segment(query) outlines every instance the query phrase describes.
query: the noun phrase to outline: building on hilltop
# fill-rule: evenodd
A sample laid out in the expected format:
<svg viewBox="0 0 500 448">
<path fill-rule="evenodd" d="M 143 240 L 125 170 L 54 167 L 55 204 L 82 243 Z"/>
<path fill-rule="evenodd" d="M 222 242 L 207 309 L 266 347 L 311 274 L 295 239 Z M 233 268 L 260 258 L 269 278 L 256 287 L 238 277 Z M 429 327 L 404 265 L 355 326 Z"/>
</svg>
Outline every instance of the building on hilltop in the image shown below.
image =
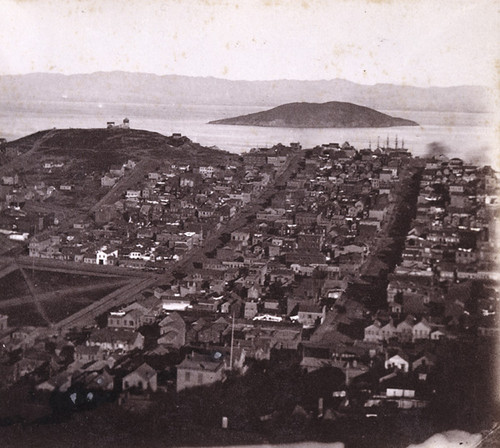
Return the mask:
<svg viewBox="0 0 500 448">
<path fill-rule="evenodd" d="M 124 118 L 122 124 L 118 125 L 116 125 L 114 121 L 108 121 L 106 124 L 107 129 L 115 129 L 119 128 L 126 129 L 130 129 L 130 122 L 128 118 Z"/>
</svg>

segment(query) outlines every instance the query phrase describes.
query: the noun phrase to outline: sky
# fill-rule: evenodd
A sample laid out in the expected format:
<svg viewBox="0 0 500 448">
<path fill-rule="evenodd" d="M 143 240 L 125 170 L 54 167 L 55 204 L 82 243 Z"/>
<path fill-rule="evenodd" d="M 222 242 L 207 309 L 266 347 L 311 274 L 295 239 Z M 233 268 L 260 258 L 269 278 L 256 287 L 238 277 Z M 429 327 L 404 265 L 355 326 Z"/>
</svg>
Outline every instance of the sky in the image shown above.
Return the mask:
<svg viewBox="0 0 500 448">
<path fill-rule="evenodd" d="M 497 86 L 499 66 L 499 14 L 500 0 L 334 0 L 275 1 L 271 0 L 84 0 L 0 0 L 0 75 L 45 72 L 69 74 L 120 70 L 125 71 L 255 80 L 296 79 L 312 80 L 341 78 L 365 84 L 390 83 L 423 86 L 480 85 Z"/>
</svg>

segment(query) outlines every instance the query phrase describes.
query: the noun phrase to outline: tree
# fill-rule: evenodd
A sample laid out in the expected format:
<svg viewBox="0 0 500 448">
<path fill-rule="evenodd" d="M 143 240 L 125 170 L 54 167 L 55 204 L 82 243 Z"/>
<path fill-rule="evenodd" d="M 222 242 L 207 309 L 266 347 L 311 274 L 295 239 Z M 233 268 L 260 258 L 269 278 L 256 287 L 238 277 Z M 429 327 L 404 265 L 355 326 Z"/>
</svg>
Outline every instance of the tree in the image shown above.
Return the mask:
<svg viewBox="0 0 500 448">
<path fill-rule="evenodd" d="M 175 269 L 172 273 L 172 274 L 176 280 L 181 280 L 187 276 L 188 275 L 184 272 L 176 270 Z"/>
<path fill-rule="evenodd" d="M 326 398 L 332 396 L 332 392 L 338 389 L 345 382 L 345 375 L 340 369 L 332 367 L 323 367 L 305 375 L 303 380 L 304 394 L 304 404 L 310 406 L 316 406 L 319 398 L 321 397 Z"/>
</svg>

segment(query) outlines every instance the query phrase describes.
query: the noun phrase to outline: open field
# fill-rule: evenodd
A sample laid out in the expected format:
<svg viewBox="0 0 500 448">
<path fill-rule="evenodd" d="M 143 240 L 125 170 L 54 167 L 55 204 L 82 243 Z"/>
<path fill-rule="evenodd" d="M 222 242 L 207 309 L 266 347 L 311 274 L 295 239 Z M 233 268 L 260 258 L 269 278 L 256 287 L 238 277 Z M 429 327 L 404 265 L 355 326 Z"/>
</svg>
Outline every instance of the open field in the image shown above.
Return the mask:
<svg viewBox="0 0 500 448">
<path fill-rule="evenodd" d="M 110 282 L 110 280 L 119 279 L 119 277 L 114 278 L 98 277 L 87 275 L 76 275 L 60 272 L 52 272 L 26 269 L 27 272 L 37 292 L 41 294 L 56 290 L 62 290 L 66 288 L 83 286 L 104 284 Z M 23 297 L 30 294 L 29 289 L 20 271 L 16 270 L 0 278 L 0 302 L 20 297 Z"/>
<path fill-rule="evenodd" d="M 24 268 L 25 278 L 21 270 L 14 264 L 4 265 L 1 271 L 6 274 L 0 277 L 0 312 L 8 315 L 10 326 L 46 326 L 52 323 L 57 323 L 108 295 L 128 282 L 129 278 L 118 276 L 102 276 L 83 273 L 58 272 L 54 270 L 43 270 Z M 27 282 L 29 282 L 36 295 L 35 299 Z M 12 267 L 16 268 L 12 272 Z"/>
<path fill-rule="evenodd" d="M 0 279 L 0 302 L 6 300 L 21 296 L 27 294 L 29 294 L 29 290 L 20 271 L 16 270 L 6 275 Z"/>
<path fill-rule="evenodd" d="M 115 290 L 117 288 L 108 288 L 100 290 L 72 296 L 64 296 L 45 302 L 41 304 L 46 315 L 52 323 L 56 323 L 68 317 L 91 304 L 101 299 Z M 12 326 L 23 326 L 27 325 L 38 326 L 46 326 L 48 324 L 38 310 L 33 301 L 19 305 L 11 306 L 1 310 L 9 315 L 9 324 Z"/>
<path fill-rule="evenodd" d="M 52 322 L 58 322 L 72 315 L 81 309 L 99 300 L 114 291 L 115 287 L 95 292 L 93 293 L 88 293 L 62 299 L 56 302 L 50 302 L 42 304 L 46 313 Z"/>
</svg>

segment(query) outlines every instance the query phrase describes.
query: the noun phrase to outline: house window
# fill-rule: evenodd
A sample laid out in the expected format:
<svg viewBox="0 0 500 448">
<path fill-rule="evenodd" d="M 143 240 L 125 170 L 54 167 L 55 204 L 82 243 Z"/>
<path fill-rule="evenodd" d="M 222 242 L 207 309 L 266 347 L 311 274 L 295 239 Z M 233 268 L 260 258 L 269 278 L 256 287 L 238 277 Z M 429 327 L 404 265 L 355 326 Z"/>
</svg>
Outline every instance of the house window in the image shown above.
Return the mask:
<svg viewBox="0 0 500 448">
<path fill-rule="evenodd" d="M 185 380 L 186 382 L 190 382 L 190 372 L 185 372 Z"/>
</svg>

